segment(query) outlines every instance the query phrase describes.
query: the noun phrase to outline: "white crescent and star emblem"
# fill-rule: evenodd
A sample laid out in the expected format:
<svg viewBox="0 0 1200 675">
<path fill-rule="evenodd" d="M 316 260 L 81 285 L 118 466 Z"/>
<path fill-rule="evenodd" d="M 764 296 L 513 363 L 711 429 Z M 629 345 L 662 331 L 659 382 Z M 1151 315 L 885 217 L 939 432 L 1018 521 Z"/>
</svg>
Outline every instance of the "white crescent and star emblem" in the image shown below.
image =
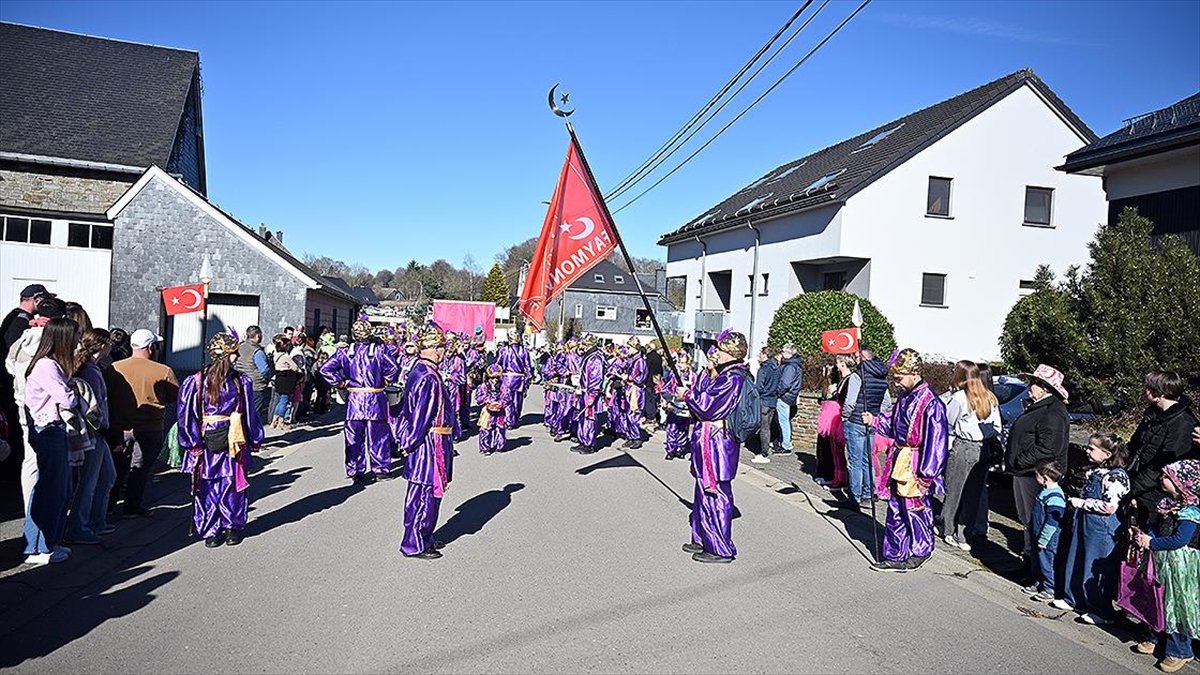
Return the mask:
<svg viewBox="0 0 1200 675">
<path fill-rule="evenodd" d="M 846 344 L 840 348 L 843 349 L 849 349 L 853 344 L 854 341 L 852 333 L 846 332 L 839 335 L 846 337 Z"/>
<path fill-rule="evenodd" d="M 594 222 L 590 218 L 584 217 L 579 217 L 575 221 L 583 224 L 584 228 L 578 235 L 571 235 L 572 225 L 564 221 L 560 226 L 560 230 L 567 235 L 569 239 L 578 241 L 583 240 L 591 236 L 595 228 Z"/>
<path fill-rule="evenodd" d="M 192 288 L 188 288 L 181 293 L 179 297 L 173 299 L 173 304 L 179 304 L 179 299 L 190 293 L 195 299 L 193 303 L 183 305 L 184 309 L 192 310 L 200 308 L 203 299 L 199 292 Z"/>
</svg>

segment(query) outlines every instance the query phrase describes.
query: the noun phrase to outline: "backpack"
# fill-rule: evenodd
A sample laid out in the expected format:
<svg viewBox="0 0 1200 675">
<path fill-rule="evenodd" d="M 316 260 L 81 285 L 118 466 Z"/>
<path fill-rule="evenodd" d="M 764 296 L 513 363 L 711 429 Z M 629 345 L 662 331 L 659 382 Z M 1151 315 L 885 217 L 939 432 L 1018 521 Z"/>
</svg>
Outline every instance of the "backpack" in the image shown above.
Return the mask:
<svg viewBox="0 0 1200 675">
<path fill-rule="evenodd" d="M 742 385 L 739 399 L 735 408 L 728 419 L 728 425 L 734 436 L 740 444 L 744 444 L 752 437 L 759 433 L 762 416 L 762 402 L 757 388 L 747 375 L 741 373 Z"/>
</svg>

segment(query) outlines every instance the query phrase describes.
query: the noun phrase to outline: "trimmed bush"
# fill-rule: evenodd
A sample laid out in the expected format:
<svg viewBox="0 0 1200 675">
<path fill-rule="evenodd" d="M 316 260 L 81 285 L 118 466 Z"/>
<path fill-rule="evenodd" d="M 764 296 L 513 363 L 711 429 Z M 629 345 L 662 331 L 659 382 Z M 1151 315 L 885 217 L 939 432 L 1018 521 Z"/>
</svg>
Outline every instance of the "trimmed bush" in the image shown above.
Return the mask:
<svg viewBox="0 0 1200 675">
<path fill-rule="evenodd" d="M 861 331 L 863 343 L 875 350 L 878 358 L 887 359 L 896 347 L 893 324 L 867 300 L 845 291 L 823 291 L 802 294 L 783 303 L 776 312 L 768 333 L 768 345 L 778 349 L 788 342 L 793 342 L 801 354 L 807 356 L 821 354 L 821 335 L 823 331 L 852 328 L 851 317 L 855 300 L 859 301 L 863 319 Z"/>
</svg>

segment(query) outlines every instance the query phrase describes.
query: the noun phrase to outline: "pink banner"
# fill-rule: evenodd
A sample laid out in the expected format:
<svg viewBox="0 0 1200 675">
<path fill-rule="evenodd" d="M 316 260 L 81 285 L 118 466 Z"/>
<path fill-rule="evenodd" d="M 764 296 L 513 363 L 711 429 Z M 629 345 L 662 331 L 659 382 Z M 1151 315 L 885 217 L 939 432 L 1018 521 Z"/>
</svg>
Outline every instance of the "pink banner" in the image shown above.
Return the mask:
<svg viewBox="0 0 1200 675">
<path fill-rule="evenodd" d="M 494 340 L 494 331 L 496 306 L 491 303 L 487 303 L 440 301 L 433 301 L 433 320 L 444 329 L 466 334 L 470 338 L 474 338 L 476 327 L 482 327 L 485 341 L 490 341 Z"/>
</svg>

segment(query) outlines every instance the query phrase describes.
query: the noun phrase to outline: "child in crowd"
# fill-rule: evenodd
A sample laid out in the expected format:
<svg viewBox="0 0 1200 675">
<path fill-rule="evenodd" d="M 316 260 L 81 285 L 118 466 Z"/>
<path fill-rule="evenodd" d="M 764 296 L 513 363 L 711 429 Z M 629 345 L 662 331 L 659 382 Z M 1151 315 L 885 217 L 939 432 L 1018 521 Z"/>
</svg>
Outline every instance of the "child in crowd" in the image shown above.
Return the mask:
<svg viewBox="0 0 1200 675">
<path fill-rule="evenodd" d="M 1163 658 L 1157 665 L 1161 671 L 1175 673 L 1194 657 L 1192 641 L 1200 636 L 1200 460 L 1183 460 L 1167 465 L 1159 482 L 1168 496 L 1159 502 L 1157 518 L 1152 522 L 1152 533 L 1135 533 L 1134 540 L 1135 545 L 1153 552 L 1156 575 L 1164 590 L 1165 628 L 1162 637 L 1165 641 Z M 1157 646 L 1158 639 L 1145 639 L 1135 648 L 1139 653 L 1152 654 Z"/>
<path fill-rule="evenodd" d="M 1059 484 L 1064 472 L 1057 462 L 1050 460 L 1039 462 L 1035 468 L 1035 477 L 1042 489 L 1034 503 L 1030 519 L 1030 539 L 1037 547 L 1037 555 L 1031 558 L 1032 575 L 1034 580 L 1033 586 L 1026 590 L 1035 594 L 1035 599 L 1049 602 L 1054 599 L 1056 591 L 1054 563 L 1057 555 L 1061 529 L 1061 520 L 1065 514 L 1066 498 Z"/>
<path fill-rule="evenodd" d="M 1126 444 L 1113 433 L 1096 433 L 1090 437 L 1087 458 L 1095 465 L 1087 471 L 1080 496 L 1068 500 L 1074 511 L 1073 531 L 1067 559 L 1063 597 L 1050 603 L 1056 608 L 1081 612 L 1080 622 L 1095 625 L 1112 624 L 1116 570 L 1115 549 L 1120 522 L 1117 512 L 1121 501 L 1130 491 L 1130 479 L 1123 467 L 1127 457 Z"/>
<path fill-rule="evenodd" d="M 474 396 L 478 404 L 482 406 L 480 415 L 478 440 L 480 453 L 486 455 L 503 451 L 506 444 L 506 433 L 507 421 L 504 415 L 504 402 L 509 395 L 502 381 L 503 372 L 500 364 L 493 364 L 486 369 L 484 382 L 477 387 Z"/>
</svg>

